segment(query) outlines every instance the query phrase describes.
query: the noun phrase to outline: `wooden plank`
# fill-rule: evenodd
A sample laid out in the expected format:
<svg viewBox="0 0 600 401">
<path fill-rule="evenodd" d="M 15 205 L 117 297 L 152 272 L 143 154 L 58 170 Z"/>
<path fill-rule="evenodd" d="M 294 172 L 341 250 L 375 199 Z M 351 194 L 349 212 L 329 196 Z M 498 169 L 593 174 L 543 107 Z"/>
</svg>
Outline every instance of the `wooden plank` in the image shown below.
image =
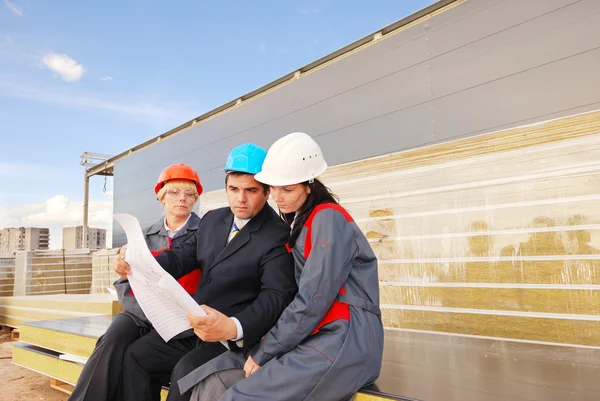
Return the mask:
<svg viewBox="0 0 600 401">
<path fill-rule="evenodd" d="M 71 395 L 73 391 L 74 387 L 74 386 L 68 383 L 66 383 L 54 378 L 50 378 L 50 387 L 69 395 Z"/>
</svg>

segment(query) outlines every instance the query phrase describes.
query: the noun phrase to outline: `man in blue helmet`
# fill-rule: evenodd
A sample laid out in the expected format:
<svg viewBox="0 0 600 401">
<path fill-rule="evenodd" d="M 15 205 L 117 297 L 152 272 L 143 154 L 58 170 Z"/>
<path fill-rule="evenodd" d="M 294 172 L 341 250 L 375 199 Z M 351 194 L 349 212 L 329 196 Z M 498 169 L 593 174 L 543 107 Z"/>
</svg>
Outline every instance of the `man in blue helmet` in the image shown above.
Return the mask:
<svg viewBox="0 0 600 401">
<path fill-rule="evenodd" d="M 196 235 L 173 249 L 162 252 L 156 258 L 162 267 L 176 279 L 199 267 L 202 273 L 194 298 L 208 314 L 203 317 L 189 316 L 191 330 L 167 343 L 154 331 L 144 336 L 128 347 L 124 357 L 120 393 L 123 400 L 159 400 L 161 387 L 173 383 L 198 367 L 227 350 L 247 354 L 275 323 L 285 308 L 292 300 L 297 290 L 294 277 L 294 261 L 287 245 L 289 229 L 267 202 L 270 189 L 253 178 L 261 169 L 267 151 L 251 143 L 236 147 L 231 151 L 226 164 L 226 190 L 229 206 L 207 212 L 199 224 Z M 169 392 L 168 401 L 188 400 L 191 392 L 180 394 L 175 384 Z M 119 257 L 116 272 L 126 276 L 129 266 Z"/>
</svg>

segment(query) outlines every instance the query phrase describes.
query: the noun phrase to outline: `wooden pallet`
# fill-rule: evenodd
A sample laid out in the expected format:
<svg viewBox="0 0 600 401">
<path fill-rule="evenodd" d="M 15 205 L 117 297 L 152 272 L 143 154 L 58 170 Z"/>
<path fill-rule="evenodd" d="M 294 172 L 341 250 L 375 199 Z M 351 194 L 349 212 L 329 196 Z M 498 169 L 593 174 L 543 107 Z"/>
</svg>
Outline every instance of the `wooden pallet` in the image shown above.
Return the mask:
<svg viewBox="0 0 600 401">
<path fill-rule="evenodd" d="M 50 387 L 67 394 L 69 395 L 73 393 L 74 386 L 70 384 L 54 378 L 50 378 Z"/>
</svg>

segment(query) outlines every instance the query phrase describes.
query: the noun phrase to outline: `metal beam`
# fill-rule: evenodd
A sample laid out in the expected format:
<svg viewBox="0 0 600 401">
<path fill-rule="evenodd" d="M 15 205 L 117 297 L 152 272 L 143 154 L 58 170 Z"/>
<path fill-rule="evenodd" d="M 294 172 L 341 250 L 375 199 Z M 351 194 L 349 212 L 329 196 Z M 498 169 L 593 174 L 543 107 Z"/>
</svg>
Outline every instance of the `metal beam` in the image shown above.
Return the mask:
<svg viewBox="0 0 600 401">
<path fill-rule="evenodd" d="M 86 248 L 87 246 L 88 220 L 88 215 L 89 193 L 89 181 L 90 177 L 86 174 L 84 176 L 84 193 L 83 216 L 83 244 L 86 244 L 86 246 L 82 246 L 82 248 Z"/>
</svg>

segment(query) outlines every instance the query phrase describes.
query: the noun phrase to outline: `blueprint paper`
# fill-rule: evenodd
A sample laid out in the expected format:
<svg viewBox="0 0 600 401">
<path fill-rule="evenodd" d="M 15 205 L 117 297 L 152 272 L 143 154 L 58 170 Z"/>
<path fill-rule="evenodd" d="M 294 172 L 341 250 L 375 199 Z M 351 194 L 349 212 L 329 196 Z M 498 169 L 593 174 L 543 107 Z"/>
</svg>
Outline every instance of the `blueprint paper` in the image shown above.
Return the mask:
<svg viewBox="0 0 600 401">
<path fill-rule="evenodd" d="M 204 311 L 173 277 L 162 268 L 152 255 L 147 245 L 138 221 L 134 216 L 127 214 L 117 214 L 113 217 L 121 226 L 127 235 L 127 244 L 125 260 L 131 267 L 131 273 L 128 277 L 130 285 L 141 308 L 161 337 L 166 341 L 183 332 L 190 329 L 189 321 L 186 316 L 186 312 L 196 316 L 202 316 L 207 315 Z"/>
</svg>

